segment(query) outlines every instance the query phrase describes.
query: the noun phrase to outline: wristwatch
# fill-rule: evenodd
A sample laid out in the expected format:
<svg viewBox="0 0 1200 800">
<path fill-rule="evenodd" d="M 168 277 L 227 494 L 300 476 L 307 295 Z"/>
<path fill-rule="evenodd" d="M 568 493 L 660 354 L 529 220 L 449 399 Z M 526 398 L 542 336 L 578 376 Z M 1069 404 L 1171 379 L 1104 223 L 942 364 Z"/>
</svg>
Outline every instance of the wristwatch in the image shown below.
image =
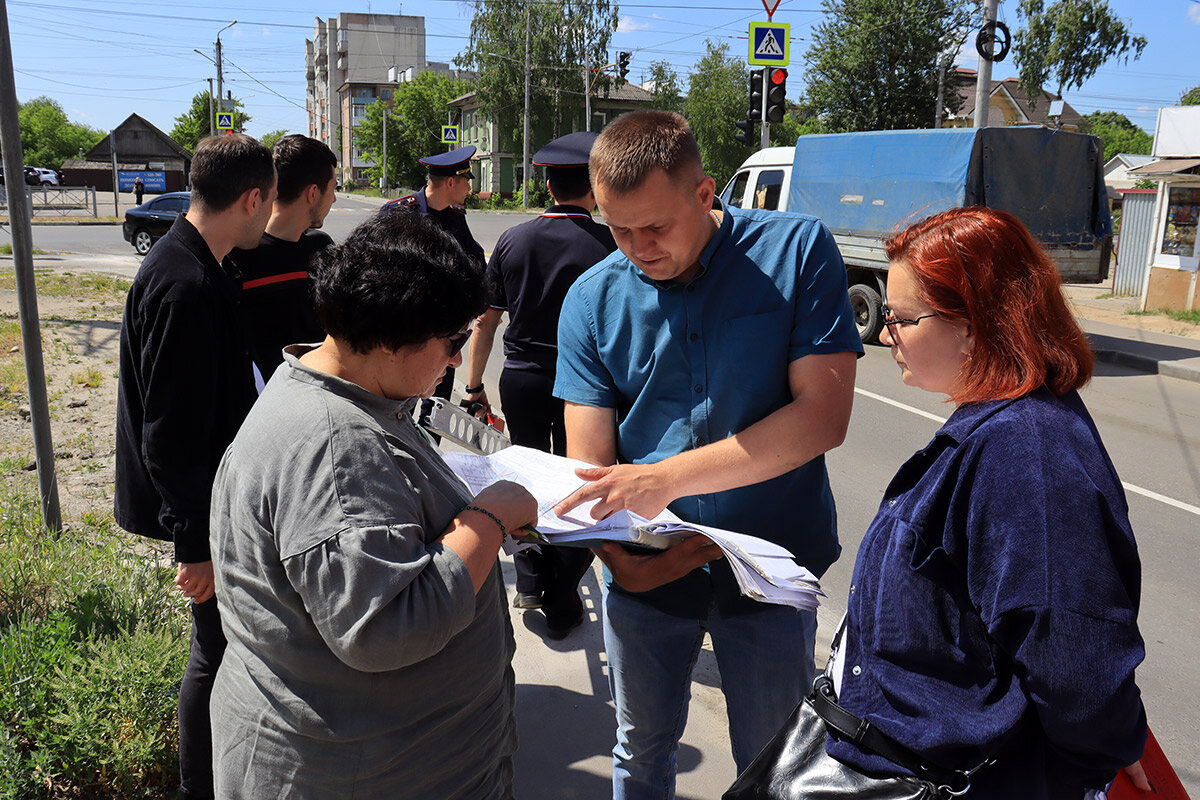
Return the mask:
<svg viewBox="0 0 1200 800">
<path fill-rule="evenodd" d="M 465 387 L 465 394 L 476 394 L 481 393 L 484 389 L 484 384 L 481 382 L 478 386 L 472 387 Z"/>
</svg>

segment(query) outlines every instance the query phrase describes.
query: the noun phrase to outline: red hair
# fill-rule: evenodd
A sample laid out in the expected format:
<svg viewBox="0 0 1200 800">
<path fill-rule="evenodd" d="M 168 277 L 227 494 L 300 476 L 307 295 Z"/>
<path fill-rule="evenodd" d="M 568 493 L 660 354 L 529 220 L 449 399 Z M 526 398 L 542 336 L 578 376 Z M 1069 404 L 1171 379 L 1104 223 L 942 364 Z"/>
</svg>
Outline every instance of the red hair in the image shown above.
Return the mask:
<svg viewBox="0 0 1200 800">
<path fill-rule="evenodd" d="M 965 321 L 974 336 L 974 347 L 959 376 L 959 389 L 950 399 L 957 404 L 1020 397 L 1044 385 L 1058 397 L 1090 381 L 1095 360 L 1085 335 L 1066 304 L 1055 264 L 1018 218 L 1007 212 L 976 206 L 951 209 L 916 223 L 889 239 L 884 246 L 890 260 L 904 262 L 910 267 L 921 299 L 943 319 Z"/>
</svg>

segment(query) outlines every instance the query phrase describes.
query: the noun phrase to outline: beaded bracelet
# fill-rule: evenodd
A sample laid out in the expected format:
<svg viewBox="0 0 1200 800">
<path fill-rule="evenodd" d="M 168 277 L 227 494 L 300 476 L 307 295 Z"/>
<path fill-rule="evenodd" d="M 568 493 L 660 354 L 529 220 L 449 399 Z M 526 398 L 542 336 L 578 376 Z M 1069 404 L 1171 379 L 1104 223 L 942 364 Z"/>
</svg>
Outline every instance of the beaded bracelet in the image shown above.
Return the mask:
<svg viewBox="0 0 1200 800">
<path fill-rule="evenodd" d="M 462 510 L 465 511 L 476 511 L 488 517 L 496 523 L 500 530 L 503 536 L 507 536 L 507 532 L 506 528 L 499 518 L 498 516 L 488 510 L 473 504 L 465 506 Z"/>
</svg>

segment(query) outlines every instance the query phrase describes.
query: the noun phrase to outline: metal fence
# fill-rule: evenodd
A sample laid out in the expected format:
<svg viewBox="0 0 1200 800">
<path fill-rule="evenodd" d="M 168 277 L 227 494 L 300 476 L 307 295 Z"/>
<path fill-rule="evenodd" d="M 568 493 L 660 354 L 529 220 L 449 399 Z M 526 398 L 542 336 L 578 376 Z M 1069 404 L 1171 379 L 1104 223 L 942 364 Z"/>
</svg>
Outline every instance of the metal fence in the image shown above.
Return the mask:
<svg viewBox="0 0 1200 800">
<path fill-rule="evenodd" d="M 1128 192 L 1123 196 L 1119 238 L 1117 244 L 1117 260 L 1114 274 L 1113 293 L 1118 296 L 1137 296 L 1141 294 L 1150 258 L 1154 228 L 1154 215 L 1157 193 Z"/>
<path fill-rule="evenodd" d="M 78 216 L 98 217 L 96 191 L 94 187 L 65 187 L 51 186 L 35 187 L 26 185 L 22 187 L 29 198 L 33 217 Z M 3 184 L 0 188 L 0 210 L 7 215 L 8 209 L 8 186 Z"/>
</svg>

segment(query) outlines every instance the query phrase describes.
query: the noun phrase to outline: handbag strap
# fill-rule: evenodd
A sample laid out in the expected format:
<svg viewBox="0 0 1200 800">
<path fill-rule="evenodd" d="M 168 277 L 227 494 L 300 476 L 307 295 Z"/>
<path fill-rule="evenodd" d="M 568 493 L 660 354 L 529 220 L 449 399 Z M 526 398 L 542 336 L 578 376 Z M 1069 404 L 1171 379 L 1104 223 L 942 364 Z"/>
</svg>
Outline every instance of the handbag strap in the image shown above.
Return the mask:
<svg viewBox="0 0 1200 800">
<path fill-rule="evenodd" d="M 868 721 L 837 705 L 832 680 L 823 674 L 816 679 L 813 692 L 808 699 L 814 710 L 832 731 L 840 737 L 851 741 L 865 750 L 878 755 L 913 773 L 917 777 L 936 785 L 939 795 L 954 797 L 964 794 L 970 787 L 970 776 L 981 766 L 991 762 L 987 760 L 971 770 L 947 770 L 929 763 L 912 750 L 879 730 Z"/>
</svg>

